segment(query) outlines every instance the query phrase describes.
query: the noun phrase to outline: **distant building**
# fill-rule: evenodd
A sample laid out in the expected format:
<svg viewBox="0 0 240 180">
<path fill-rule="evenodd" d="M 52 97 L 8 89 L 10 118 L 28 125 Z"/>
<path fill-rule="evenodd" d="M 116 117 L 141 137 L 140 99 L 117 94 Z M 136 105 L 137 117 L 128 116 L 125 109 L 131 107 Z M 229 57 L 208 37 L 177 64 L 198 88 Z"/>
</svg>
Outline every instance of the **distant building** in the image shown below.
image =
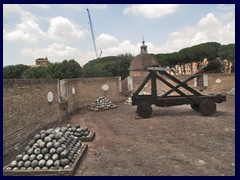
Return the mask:
<svg viewBox="0 0 240 180">
<path fill-rule="evenodd" d="M 143 44 L 142 45 L 140 48 L 140 54 L 139 54 L 132 60 L 129 68 L 130 74 L 130 76 L 134 77 L 139 76 L 144 76 L 149 73 L 148 72 L 147 69 L 149 66 L 158 65 L 158 63 L 154 56 L 150 54 L 148 54 L 147 47 L 145 44 L 145 41 L 142 41 Z"/>
<path fill-rule="evenodd" d="M 196 73 L 198 70 L 198 63 L 197 62 L 193 62 L 192 65 L 192 74 Z"/>
<path fill-rule="evenodd" d="M 175 70 L 174 74 L 172 71 L 171 74 L 180 75 L 184 74 L 186 75 L 190 75 L 195 73 L 204 66 L 205 66 L 209 63 L 208 62 L 207 58 L 205 58 L 199 62 L 185 63 L 187 64 L 181 65 L 177 65 L 175 66 Z"/>
<path fill-rule="evenodd" d="M 40 66 L 44 66 L 45 67 L 49 65 L 51 63 L 49 62 L 47 57 L 44 58 L 39 58 L 35 59 L 35 65 L 36 67 Z"/>
<path fill-rule="evenodd" d="M 233 64 L 232 62 L 226 59 L 224 59 L 223 62 L 224 69 L 223 70 L 224 73 L 231 73 L 232 72 L 232 68 Z"/>
</svg>

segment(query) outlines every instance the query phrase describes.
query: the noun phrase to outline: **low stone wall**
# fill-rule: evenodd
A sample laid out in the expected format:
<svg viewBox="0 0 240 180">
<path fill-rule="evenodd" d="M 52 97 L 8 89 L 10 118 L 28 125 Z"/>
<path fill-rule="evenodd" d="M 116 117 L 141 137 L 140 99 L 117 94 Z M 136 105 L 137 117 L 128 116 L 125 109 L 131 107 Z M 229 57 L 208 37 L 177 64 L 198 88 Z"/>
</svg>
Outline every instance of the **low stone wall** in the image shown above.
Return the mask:
<svg viewBox="0 0 240 180">
<path fill-rule="evenodd" d="M 9 153 L 13 150 L 18 148 L 24 144 L 26 144 L 26 140 L 42 129 L 43 129 L 67 117 L 71 113 L 80 108 L 85 107 L 95 101 L 98 96 L 105 96 L 113 102 L 124 101 L 125 99 L 120 92 L 121 90 L 121 79 L 118 77 L 113 77 L 111 78 L 93 78 L 67 79 L 65 85 L 67 86 L 62 88 L 58 79 L 29 79 L 25 80 L 21 79 L 17 80 L 4 80 L 3 87 L 3 112 L 4 123 L 3 132 L 3 142 L 4 154 Z M 47 97 L 48 92 L 53 92 L 53 101 L 48 103 Z M 61 99 L 61 93 L 63 93 L 66 99 Z M 103 85 L 107 86 L 108 90 L 102 88 Z M 65 93 L 61 91 L 65 89 Z"/>
<path fill-rule="evenodd" d="M 42 128 L 47 126 L 59 120 L 63 117 L 61 110 L 59 108 L 58 96 L 57 79 L 29 79 L 27 80 L 4 80 L 3 97 L 3 137 L 4 141 L 3 142 L 4 154 L 20 146 L 25 143 L 24 139 L 25 140 Z M 48 92 L 53 92 L 53 100 L 50 104 L 47 100 L 47 96 Z"/>
<path fill-rule="evenodd" d="M 205 88 L 202 84 L 202 86 L 196 86 L 197 83 L 194 82 L 194 79 L 186 83 L 189 85 L 189 86 L 198 91 L 202 91 L 200 92 L 204 94 L 213 93 L 218 93 L 225 94 L 229 91 L 234 87 L 235 87 L 235 74 L 224 74 L 220 73 L 218 74 L 212 73 L 208 73 L 210 74 L 206 74 L 207 78 L 207 85 Z M 159 80 L 157 80 L 157 86 L 158 94 L 160 95 L 170 89 L 167 85 L 163 83 Z M 146 77 L 132 77 L 133 79 L 133 91 L 134 93 Z M 144 88 L 143 88 L 142 92 L 146 93 L 150 93 L 151 91 L 151 84 L 150 80 Z M 178 80 L 183 81 L 191 76 L 189 75 L 178 75 L 176 76 L 175 76 Z M 168 82 L 175 86 L 177 84 L 172 81 L 164 77 Z M 183 88 L 179 88 L 179 89 L 187 94 L 191 94 Z M 174 92 L 171 94 L 178 95 L 178 93 Z"/>
</svg>

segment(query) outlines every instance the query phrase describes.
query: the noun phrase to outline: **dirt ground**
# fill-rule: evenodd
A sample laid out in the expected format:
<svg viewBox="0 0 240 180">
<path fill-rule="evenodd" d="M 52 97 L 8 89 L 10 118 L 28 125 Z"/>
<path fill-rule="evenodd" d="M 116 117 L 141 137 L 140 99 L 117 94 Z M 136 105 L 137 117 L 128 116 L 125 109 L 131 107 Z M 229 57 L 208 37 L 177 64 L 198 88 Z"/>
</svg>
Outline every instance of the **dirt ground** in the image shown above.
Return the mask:
<svg viewBox="0 0 240 180">
<path fill-rule="evenodd" d="M 153 107 L 153 113 L 151 117 L 146 119 L 139 118 L 135 112 L 137 107 L 121 103 L 117 103 L 118 108 L 99 112 L 95 112 L 87 110 L 83 110 L 79 113 L 72 116 L 69 120 L 60 123 L 56 126 L 64 126 L 69 123 L 73 125 L 79 124 L 83 127 L 87 127 L 96 133 L 95 139 L 91 142 L 87 142 L 89 148 L 75 175 L 78 176 L 119 176 L 125 175 L 130 176 L 134 175 L 139 176 L 235 176 L 235 96 L 227 95 L 227 102 L 217 104 L 217 113 L 210 117 L 205 117 L 191 109 L 190 105 L 185 105 L 165 108 Z"/>
</svg>

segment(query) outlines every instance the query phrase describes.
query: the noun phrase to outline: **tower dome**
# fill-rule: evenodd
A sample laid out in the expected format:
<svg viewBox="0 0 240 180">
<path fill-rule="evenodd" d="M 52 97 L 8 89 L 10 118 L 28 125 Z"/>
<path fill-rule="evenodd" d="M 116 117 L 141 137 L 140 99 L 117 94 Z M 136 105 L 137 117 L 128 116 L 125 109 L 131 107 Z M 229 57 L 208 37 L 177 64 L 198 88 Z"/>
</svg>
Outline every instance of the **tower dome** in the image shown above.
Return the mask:
<svg viewBox="0 0 240 180">
<path fill-rule="evenodd" d="M 143 44 L 142 45 L 140 48 L 140 55 L 139 53 L 136 57 L 135 56 L 131 62 L 129 69 L 130 73 L 130 76 L 142 76 L 149 66 L 158 65 L 158 63 L 154 56 L 150 54 L 148 54 L 147 50 L 147 46 L 145 45 L 145 41 L 142 41 Z"/>
</svg>

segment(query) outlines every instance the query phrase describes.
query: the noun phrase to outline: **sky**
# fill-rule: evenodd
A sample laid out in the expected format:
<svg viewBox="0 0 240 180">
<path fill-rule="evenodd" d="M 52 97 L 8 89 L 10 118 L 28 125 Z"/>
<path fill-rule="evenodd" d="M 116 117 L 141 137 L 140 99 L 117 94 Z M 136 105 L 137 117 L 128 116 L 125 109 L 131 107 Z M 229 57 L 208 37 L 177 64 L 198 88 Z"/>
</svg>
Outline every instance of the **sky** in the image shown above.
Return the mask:
<svg viewBox="0 0 240 180">
<path fill-rule="evenodd" d="M 149 53 L 166 53 L 177 52 L 183 48 L 206 42 L 218 42 L 222 44 L 226 44 L 235 43 L 235 4 L 3 4 L 3 66 L 20 64 L 31 65 L 35 65 L 35 58 L 43 58 L 47 57 L 50 62 L 59 62 L 65 60 L 75 59 L 82 66 L 91 60 L 96 59 L 96 56 L 87 11 L 87 7 L 90 13 L 96 45 L 97 55 L 103 57 L 129 53 L 136 55 L 140 53 L 140 47 L 144 38 Z"/>
</svg>

